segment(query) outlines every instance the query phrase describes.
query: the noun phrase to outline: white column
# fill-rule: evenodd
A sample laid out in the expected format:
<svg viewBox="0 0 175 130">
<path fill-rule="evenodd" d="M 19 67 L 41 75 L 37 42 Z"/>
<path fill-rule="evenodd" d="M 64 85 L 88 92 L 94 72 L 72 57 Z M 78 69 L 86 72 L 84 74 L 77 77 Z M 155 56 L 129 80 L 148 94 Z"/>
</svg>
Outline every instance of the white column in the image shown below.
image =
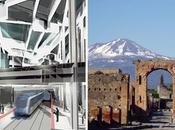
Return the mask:
<svg viewBox="0 0 175 130">
<path fill-rule="evenodd" d="M 77 83 L 73 82 L 75 83 L 71 83 L 70 90 L 71 88 L 71 124 L 72 130 L 78 130 L 78 92 Z"/>
<path fill-rule="evenodd" d="M 66 90 L 67 84 L 64 84 L 63 87 L 63 109 L 65 112 L 66 108 Z"/>
<path fill-rule="evenodd" d="M 69 32 L 70 42 L 70 53 L 71 51 L 70 55 L 71 59 L 70 59 L 72 63 L 77 63 L 77 49 L 76 34 L 76 7 L 75 0 L 69 0 L 69 28 L 70 34 Z"/>
<path fill-rule="evenodd" d="M 84 109 L 86 106 L 86 87 L 83 83 L 82 86 L 82 105 Z"/>
<path fill-rule="evenodd" d="M 78 130 L 78 100 L 77 95 L 78 97 L 78 86 L 79 88 L 77 81 L 77 50 L 76 33 L 76 0 L 69 0 L 69 39 L 70 43 L 69 41 L 70 47 L 70 62 L 75 64 L 73 65 L 75 66 L 73 66 L 75 70 L 74 73 L 74 82 L 71 83 L 71 91 L 72 89 L 71 94 L 71 125 L 73 130 Z"/>
</svg>

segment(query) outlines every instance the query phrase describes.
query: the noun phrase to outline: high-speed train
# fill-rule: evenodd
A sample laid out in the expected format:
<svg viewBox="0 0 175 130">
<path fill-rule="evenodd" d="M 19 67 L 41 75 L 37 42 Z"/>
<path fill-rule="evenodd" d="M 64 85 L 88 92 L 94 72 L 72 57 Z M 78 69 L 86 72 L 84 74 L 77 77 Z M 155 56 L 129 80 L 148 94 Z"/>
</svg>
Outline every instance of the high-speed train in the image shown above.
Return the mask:
<svg viewBox="0 0 175 130">
<path fill-rule="evenodd" d="M 37 105 L 40 105 L 43 100 L 44 94 L 46 92 L 33 93 L 35 92 L 32 92 L 28 93 L 24 93 L 20 95 L 16 98 L 15 107 L 16 105 L 15 114 L 16 115 L 27 115 L 27 116 L 31 115 L 34 110 L 39 106 Z"/>
</svg>

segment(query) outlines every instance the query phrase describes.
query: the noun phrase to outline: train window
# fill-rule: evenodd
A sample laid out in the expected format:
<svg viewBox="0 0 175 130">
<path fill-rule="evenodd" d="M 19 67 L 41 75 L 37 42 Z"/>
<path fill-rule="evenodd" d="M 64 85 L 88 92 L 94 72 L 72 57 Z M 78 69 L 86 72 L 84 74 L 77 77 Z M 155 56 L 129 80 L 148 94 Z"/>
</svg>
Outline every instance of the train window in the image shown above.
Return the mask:
<svg viewBox="0 0 175 130">
<path fill-rule="evenodd" d="M 30 106 L 34 106 L 32 105 L 36 103 L 41 99 L 42 99 L 43 95 L 41 94 L 37 96 L 32 98 L 30 101 Z"/>
</svg>

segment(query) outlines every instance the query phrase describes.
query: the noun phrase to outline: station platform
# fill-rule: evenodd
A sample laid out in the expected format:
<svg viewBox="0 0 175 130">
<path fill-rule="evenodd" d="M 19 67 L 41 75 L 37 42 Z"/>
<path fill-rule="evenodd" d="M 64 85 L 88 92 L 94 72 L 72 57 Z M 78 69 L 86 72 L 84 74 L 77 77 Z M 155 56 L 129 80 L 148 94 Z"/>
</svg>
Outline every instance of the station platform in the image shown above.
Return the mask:
<svg viewBox="0 0 175 130">
<path fill-rule="evenodd" d="M 28 130 L 51 130 L 50 121 L 50 113 L 41 107 L 40 107 L 36 109 L 31 116 L 27 117 L 15 117 L 14 112 L 15 108 L 10 109 L 12 110 L 6 111 L 5 111 L 3 115 L 0 116 L 0 130 L 25 130 L 23 129 Z"/>
<path fill-rule="evenodd" d="M 53 107 L 52 105 L 53 111 L 51 111 L 51 108 L 44 105 L 40 105 L 33 113 L 31 116 L 27 117 L 15 117 L 14 113 L 15 109 L 16 108 L 11 108 L 8 106 L 5 107 L 4 112 L 3 114 L 0 114 L 0 130 L 72 130 L 71 125 L 71 115 L 69 111 L 64 111 L 63 109 L 53 105 Z M 87 121 L 82 121 L 82 116 L 83 115 L 79 114 L 79 130 L 85 130 L 86 122 Z M 53 112 L 57 107 L 59 110 L 59 120 L 60 121 L 56 122 L 56 116 Z"/>
<path fill-rule="evenodd" d="M 4 113 L 0 113 L 0 130 L 2 130 L 11 122 L 11 118 L 14 116 L 14 112 L 15 108 L 13 106 L 11 109 L 10 105 L 5 105 L 4 108 Z"/>
<path fill-rule="evenodd" d="M 71 115 L 69 111 L 65 111 L 61 108 L 56 106 L 54 106 L 54 109 L 58 108 L 60 113 L 59 116 L 59 120 L 60 121 L 56 122 L 56 116 L 54 113 L 54 119 L 55 129 L 58 130 L 72 130 L 71 125 Z M 83 122 L 82 119 L 82 114 L 79 114 L 79 130 L 85 130 L 86 126 L 85 128 L 86 124 L 84 123 L 86 123 L 85 119 Z"/>
</svg>

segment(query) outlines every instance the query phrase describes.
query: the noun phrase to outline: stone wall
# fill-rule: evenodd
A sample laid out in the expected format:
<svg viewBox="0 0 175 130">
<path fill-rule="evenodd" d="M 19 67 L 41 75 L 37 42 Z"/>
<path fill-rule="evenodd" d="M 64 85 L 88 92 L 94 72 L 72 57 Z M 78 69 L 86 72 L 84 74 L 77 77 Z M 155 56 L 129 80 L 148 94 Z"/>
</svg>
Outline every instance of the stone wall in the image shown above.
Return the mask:
<svg viewBox="0 0 175 130">
<path fill-rule="evenodd" d="M 127 124 L 128 120 L 128 116 L 129 96 L 129 76 L 128 74 L 124 74 L 120 71 L 122 70 L 106 69 L 97 69 L 99 70 L 94 70 L 89 72 L 88 87 L 88 96 L 89 118 L 90 122 L 93 119 L 101 121 L 105 121 L 106 123 L 110 124 L 114 121 L 123 124 Z"/>
</svg>

